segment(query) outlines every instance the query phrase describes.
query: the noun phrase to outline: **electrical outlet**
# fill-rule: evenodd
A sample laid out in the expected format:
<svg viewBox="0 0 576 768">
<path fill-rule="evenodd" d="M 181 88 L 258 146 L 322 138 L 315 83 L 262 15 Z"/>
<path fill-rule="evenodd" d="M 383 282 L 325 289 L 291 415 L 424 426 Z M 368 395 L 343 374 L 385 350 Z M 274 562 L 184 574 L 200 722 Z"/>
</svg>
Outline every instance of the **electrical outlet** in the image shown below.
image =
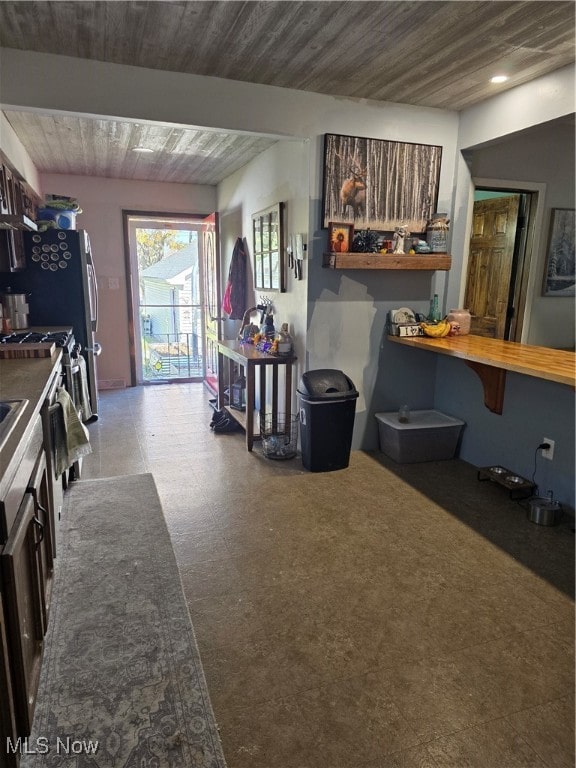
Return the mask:
<svg viewBox="0 0 576 768">
<path fill-rule="evenodd" d="M 552 460 L 554 455 L 555 441 L 551 439 L 547 438 L 543 438 L 541 443 L 547 443 L 550 447 L 547 449 L 543 449 L 541 454 L 544 459 Z"/>
</svg>

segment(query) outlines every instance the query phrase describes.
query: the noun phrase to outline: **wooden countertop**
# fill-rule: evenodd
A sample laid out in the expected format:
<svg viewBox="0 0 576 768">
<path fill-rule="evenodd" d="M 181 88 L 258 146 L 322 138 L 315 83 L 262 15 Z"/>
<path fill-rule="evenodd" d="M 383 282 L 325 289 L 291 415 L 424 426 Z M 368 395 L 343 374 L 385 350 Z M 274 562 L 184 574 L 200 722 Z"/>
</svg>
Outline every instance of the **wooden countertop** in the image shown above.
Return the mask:
<svg viewBox="0 0 576 768">
<path fill-rule="evenodd" d="M 388 336 L 389 340 L 403 345 L 456 357 L 472 362 L 576 387 L 576 354 L 571 352 L 471 335 L 438 338 L 422 337 L 401 338 L 396 336 Z"/>
<path fill-rule="evenodd" d="M 460 358 L 480 377 L 484 391 L 484 402 L 487 408 L 498 415 L 503 413 L 506 373 L 509 371 L 569 386 L 576 388 L 576 353 L 484 337 L 469 335 L 439 338 L 423 337 L 406 337 L 388 336 L 389 341 L 414 348 Z"/>
<path fill-rule="evenodd" d="M 0 360 L 0 400 L 28 400 L 26 406 L 5 443 L 0 450 L 0 499 L 9 485 L 25 450 L 27 437 L 30 432 L 39 413 L 56 368 L 62 358 L 62 350 L 57 348 L 51 357 L 8 360 Z"/>
<path fill-rule="evenodd" d="M 226 356 L 241 362 L 246 362 L 254 364 L 267 364 L 272 365 L 293 362 L 297 359 L 293 356 L 286 356 L 274 355 L 258 350 L 252 343 L 244 343 L 237 340 L 222 340 L 218 342 L 218 349 Z"/>
</svg>

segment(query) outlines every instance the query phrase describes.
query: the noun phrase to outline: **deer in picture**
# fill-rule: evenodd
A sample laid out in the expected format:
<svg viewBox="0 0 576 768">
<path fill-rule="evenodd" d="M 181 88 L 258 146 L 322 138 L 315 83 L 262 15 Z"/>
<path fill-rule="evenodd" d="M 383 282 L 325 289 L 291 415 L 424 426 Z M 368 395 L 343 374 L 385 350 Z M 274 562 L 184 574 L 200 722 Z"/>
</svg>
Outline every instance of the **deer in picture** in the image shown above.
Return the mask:
<svg viewBox="0 0 576 768">
<path fill-rule="evenodd" d="M 359 218 L 364 215 L 365 211 L 366 193 L 366 183 L 365 178 L 366 172 L 366 168 L 362 168 L 355 158 L 348 168 L 348 176 L 342 184 L 340 191 L 340 199 L 342 206 L 342 216 L 345 218 L 348 206 L 352 208 L 354 219 Z M 336 155 L 342 160 L 342 156 Z"/>
</svg>

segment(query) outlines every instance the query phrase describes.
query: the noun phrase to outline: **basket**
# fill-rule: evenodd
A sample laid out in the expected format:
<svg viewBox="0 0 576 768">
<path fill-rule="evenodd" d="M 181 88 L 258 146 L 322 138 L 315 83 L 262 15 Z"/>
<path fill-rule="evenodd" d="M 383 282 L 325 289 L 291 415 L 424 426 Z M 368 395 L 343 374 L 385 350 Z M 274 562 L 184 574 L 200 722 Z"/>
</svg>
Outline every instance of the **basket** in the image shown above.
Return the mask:
<svg viewBox="0 0 576 768">
<path fill-rule="evenodd" d="M 263 455 L 267 458 L 275 460 L 282 460 L 294 458 L 297 454 L 298 435 L 299 427 L 299 418 L 297 415 L 288 417 L 284 414 L 272 415 L 274 414 L 266 414 L 263 425 L 261 425 L 261 439 Z"/>
<path fill-rule="evenodd" d="M 76 218 L 77 212 L 72 210 L 46 208 L 38 209 L 37 221 L 46 222 L 53 222 L 56 228 L 74 230 L 76 229 Z"/>
</svg>

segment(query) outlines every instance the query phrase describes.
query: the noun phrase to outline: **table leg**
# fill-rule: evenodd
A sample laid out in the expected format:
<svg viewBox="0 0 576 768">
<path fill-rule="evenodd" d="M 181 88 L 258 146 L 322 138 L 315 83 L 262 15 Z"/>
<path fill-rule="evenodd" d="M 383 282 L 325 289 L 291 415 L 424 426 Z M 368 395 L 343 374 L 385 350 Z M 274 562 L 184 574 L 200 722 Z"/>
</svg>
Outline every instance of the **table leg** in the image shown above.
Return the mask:
<svg viewBox="0 0 576 768">
<path fill-rule="evenodd" d="M 292 362 L 287 362 L 285 366 L 285 404 L 286 424 L 290 424 L 291 418 L 292 392 Z"/>
<path fill-rule="evenodd" d="M 267 384 L 266 380 L 267 376 L 267 367 L 266 365 L 259 366 L 260 374 L 260 408 L 259 412 L 260 426 L 261 430 L 265 424 L 266 414 L 266 390 Z"/>
<path fill-rule="evenodd" d="M 255 399 L 255 366 L 248 364 L 246 367 L 246 438 L 247 450 L 251 451 L 253 446 Z"/>
<path fill-rule="evenodd" d="M 220 352 L 218 352 L 218 369 L 219 373 L 218 378 L 218 409 L 222 410 L 224 406 L 224 388 L 225 390 L 224 381 L 225 377 L 224 372 L 225 359 L 223 354 Z"/>
<path fill-rule="evenodd" d="M 272 368 L 272 424 L 273 432 L 276 432 L 278 425 L 278 366 L 274 365 Z"/>
</svg>

